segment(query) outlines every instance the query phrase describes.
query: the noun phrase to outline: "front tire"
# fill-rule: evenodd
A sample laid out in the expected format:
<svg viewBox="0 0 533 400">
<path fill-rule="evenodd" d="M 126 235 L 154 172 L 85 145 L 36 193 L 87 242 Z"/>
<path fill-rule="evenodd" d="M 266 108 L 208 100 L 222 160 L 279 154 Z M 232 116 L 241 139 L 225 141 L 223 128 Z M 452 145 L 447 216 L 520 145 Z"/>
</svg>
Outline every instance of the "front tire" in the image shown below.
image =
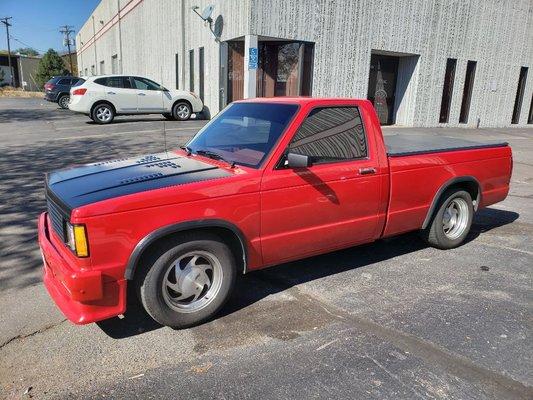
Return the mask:
<svg viewBox="0 0 533 400">
<path fill-rule="evenodd" d="M 58 100 L 58 105 L 63 109 L 68 109 L 68 106 L 70 98 L 69 95 L 61 95 Z"/>
<path fill-rule="evenodd" d="M 166 241 L 152 251 L 143 263 L 144 273 L 136 279 L 142 304 L 149 315 L 160 324 L 175 328 L 186 328 L 203 322 L 215 315 L 227 300 L 233 288 L 236 276 L 236 265 L 233 254 L 227 245 L 216 235 L 207 234 L 189 233 Z"/>
<path fill-rule="evenodd" d="M 422 231 L 422 237 L 432 246 L 441 249 L 449 249 L 457 247 L 462 244 L 469 232 L 471 227 L 474 213 L 472 199 L 469 193 L 463 190 L 451 189 L 444 193 L 441 199 L 439 208 L 428 227 Z"/>
<path fill-rule="evenodd" d="M 185 121 L 189 119 L 191 117 L 192 113 L 192 109 L 190 105 L 188 103 L 184 102 L 178 102 L 173 106 L 172 111 L 172 115 L 174 119 L 181 121 Z"/>
<path fill-rule="evenodd" d="M 102 103 L 95 106 L 91 113 L 91 118 L 95 123 L 100 124 L 108 124 L 112 122 L 115 116 L 115 112 L 112 106 L 106 103 Z"/>
</svg>

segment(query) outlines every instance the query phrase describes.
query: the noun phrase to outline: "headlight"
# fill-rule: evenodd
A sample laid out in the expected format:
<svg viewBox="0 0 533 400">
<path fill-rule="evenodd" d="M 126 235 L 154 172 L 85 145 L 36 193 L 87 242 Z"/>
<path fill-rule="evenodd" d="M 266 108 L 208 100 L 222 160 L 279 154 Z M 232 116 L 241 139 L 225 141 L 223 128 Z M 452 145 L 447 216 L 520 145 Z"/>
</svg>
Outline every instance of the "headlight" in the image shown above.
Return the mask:
<svg viewBox="0 0 533 400">
<path fill-rule="evenodd" d="M 77 224 L 73 225 L 67 222 L 66 224 L 67 242 L 68 247 L 79 257 L 88 257 L 89 253 L 87 237 L 85 225 Z"/>
</svg>

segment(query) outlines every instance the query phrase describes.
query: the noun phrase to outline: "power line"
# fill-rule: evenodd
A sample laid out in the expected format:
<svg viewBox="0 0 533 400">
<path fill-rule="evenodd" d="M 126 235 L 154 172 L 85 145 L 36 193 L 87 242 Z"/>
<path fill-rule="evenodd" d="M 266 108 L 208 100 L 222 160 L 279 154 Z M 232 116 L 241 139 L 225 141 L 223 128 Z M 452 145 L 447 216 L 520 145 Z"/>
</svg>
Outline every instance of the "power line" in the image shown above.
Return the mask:
<svg viewBox="0 0 533 400">
<path fill-rule="evenodd" d="M 24 42 L 17 38 L 12 35 L 10 35 L 10 39 L 15 41 L 22 45 L 33 49 L 36 50 L 41 53 L 45 53 L 47 51 L 42 50 L 30 45 L 30 44 Z"/>
<path fill-rule="evenodd" d="M 11 57 L 10 42 L 9 27 L 13 25 L 9 23 L 9 20 L 13 18 L 11 17 L 3 17 L 5 18 L 0 18 L 0 22 L 1 22 L 5 25 L 6 29 L 6 33 L 8 50 L 8 62 L 10 74 L 11 82 L 11 86 L 14 87 L 14 78 L 13 69 L 11 63 Z"/>
<path fill-rule="evenodd" d="M 70 34 L 74 33 L 73 26 L 65 25 L 61 27 L 60 32 L 64 34 L 64 43 L 65 41 L 68 49 L 69 60 L 70 66 L 70 73 L 73 74 L 74 72 L 72 59 L 71 48 L 70 50 L 71 43 Z"/>
</svg>

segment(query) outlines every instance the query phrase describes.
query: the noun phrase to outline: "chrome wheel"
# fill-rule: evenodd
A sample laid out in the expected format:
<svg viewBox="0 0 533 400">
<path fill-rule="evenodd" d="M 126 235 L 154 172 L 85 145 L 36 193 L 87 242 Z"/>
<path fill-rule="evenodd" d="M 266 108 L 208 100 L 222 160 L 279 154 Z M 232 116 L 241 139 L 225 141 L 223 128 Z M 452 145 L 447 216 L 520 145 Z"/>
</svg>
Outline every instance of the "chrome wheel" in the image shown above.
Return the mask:
<svg viewBox="0 0 533 400">
<path fill-rule="evenodd" d="M 222 267 L 218 258 L 211 253 L 206 251 L 195 251 L 184 254 L 172 262 L 165 273 L 162 285 L 162 290 L 163 298 L 166 304 L 175 311 L 188 313 L 195 312 L 204 308 L 216 297 L 220 289 L 223 277 Z"/>
<path fill-rule="evenodd" d="M 95 115 L 98 120 L 105 123 L 110 121 L 112 117 L 112 111 L 106 106 L 99 106 L 95 111 Z"/>
<path fill-rule="evenodd" d="M 469 216 L 469 208 L 467 202 L 462 198 L 457 197 L 457 198 L 452 199 L 445 209 L 442 220 L 444 233 L 446 237 L 452 240 L 459 238 L 464 232 L 468 224 Z"/>
<path fill-rule="evenodd" d="M 60 107 L 65 109 L 68 108 L 69 101 L 69 97 L 68 96 L 64 96 L 60 98 L 59 103 Z"/>
<path fill-rule="evenodd" d="M 184 104 L 181 104 L 177 106 L 176 110 L 176 114 L 178 118 L 184 120 L 189 118 L 190 114 L 190 110 L 188 106 Z"/>
</svg>

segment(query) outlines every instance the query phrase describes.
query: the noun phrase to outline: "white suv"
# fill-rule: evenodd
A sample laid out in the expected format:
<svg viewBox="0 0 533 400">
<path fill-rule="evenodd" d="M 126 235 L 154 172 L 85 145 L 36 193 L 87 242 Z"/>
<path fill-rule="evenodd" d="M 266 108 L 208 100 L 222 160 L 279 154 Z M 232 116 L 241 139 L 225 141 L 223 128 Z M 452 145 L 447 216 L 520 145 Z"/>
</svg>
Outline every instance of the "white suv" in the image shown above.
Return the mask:
<svg viewBox="0 0 533 400">
<path fill-rule="evenodd" d="M 84 83 L 71 89 L 70 94 L 70 101 L 68 105 L 70 110 L 88 115 L 95 122 L 99 124 L 106 124 L 111 123 L 116 115 L 147 114 L 161 114 L 168 119 L 183 121 L 189 119 L 192 114 L 201 112 L 203 108 L 203 102 L 192 92 L 177 90 L 169 90 L 158 84 L 146 78 L 134 76 L 111 75 L 88 77 Z"/>
</svg>

